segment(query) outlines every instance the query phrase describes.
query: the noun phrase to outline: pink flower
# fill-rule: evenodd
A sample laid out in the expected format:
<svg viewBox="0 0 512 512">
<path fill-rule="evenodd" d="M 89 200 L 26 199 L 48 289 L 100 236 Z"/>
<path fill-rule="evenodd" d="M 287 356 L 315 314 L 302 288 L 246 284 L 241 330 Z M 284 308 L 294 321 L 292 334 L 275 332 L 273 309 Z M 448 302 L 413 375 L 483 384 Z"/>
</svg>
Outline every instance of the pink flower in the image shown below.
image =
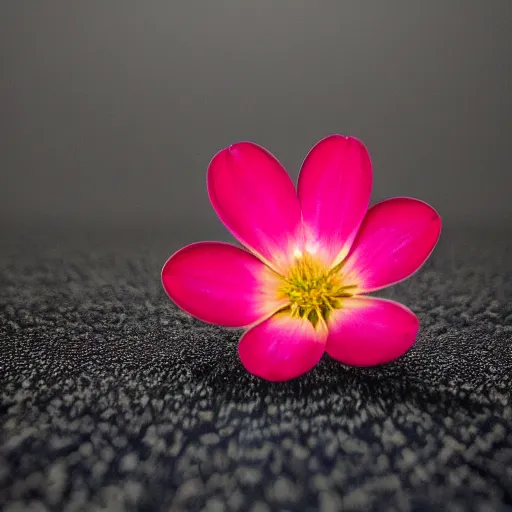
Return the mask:
<svg viewBox="0 0 512 512">
<path fill-rule="evenodd" d="M 242 363 L 250 373 L 271 381 L 283 381 L 297 377 L 314 367 L 325 351 L 333 358 L 348 365 L 367 366 L 389 362 L 405 353 L 413 344 L 419 328 L 418 318 L 406 307 L 393 301 L 371 297 L 367 294 L 399 282 L 414 273 L 430 255 L 440 235 L 441 219 L 432 207 L 421 201 L 407 197 L 385 200 L 368 209 L 372 184 L 371 162 L 365 146 L 356 138 L 332 135 L 318 142 L 306 157 L 301 169 L 296 190 L 288 174 L 275 157 L 259 146 L 249 142 L 236 143 L 216 154 L 208 167 L 207 184 L 210 201 L 223 224 L 247 250 L 222 242 L 199 242 L 184 247 L 169 258 L 162 270 L 163 285 L 170 298 L 183 310 L 203 321 L 229 327 L 245 327 L 246 331 L 240 340 L 238 350 Z"/>
</svg>

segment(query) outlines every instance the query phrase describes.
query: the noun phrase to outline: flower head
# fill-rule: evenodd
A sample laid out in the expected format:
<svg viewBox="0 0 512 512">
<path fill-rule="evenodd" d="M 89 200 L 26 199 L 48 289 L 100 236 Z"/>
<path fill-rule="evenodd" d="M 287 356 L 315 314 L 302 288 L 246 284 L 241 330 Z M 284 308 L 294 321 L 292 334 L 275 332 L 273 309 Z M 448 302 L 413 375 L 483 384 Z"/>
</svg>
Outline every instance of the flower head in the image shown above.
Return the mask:
<svg viewBox="0 0 512 512">
<path fill-rule="evenodd" d="M 275 157 L 258 145 L 248 142 L 237 143 L 216 153 L 206 173 L 209 198 L 219 218 L 245 249 L 221 242 L 199 242 L 184 247 L 169 258 L 162 270 L 163 286 L 170 298 L 182 309 L 203 321 L 229 327 L 246 328 L 238 349 L 242 363 L 250 373 L 272 381 L 292 379 L 310 370 L 321 358 L 325 350 L 333 358 L 348 365 L 367 366 L 389 362 L 405 353 L 414 344 L 420 322 L 408 308 L 395 302 L 366 295 L 410 277 L 425 261 L 439 239 L 442 219 L 430 205 L 412 198 L 395 198 L 383 201 L 368 209 L 372 183 L 371 162 L 365 146 L 353 137 L 331 135 L 316 144 L 303 162 L 296 190 L 288 174 Z"/>
</svg>

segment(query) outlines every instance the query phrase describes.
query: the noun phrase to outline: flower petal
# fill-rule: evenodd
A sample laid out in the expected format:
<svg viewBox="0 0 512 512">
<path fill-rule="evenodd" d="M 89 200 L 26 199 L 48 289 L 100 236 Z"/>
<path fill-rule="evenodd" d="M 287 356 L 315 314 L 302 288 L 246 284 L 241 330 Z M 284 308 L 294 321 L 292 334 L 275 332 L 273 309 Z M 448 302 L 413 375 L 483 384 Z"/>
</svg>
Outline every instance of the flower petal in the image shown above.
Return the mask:
<svg viewBox="0 0 512 512">
<path fill-rule="evenodd" d="M 348 253 L 369 205 L 372 185 L 372 171 L 370 157 L 363 143 L 356 138 L 337 135 L 332 135 L 318 142 L 309 153 L 303 163 L 298 180 L 298 193 L 306 229 L 307 245 L 311 251 L 321 256 L 328 265 L 334 266 L 343 260 Z"/>
<path fill-rule="evenodd" d="M 163 287 L 171 299 L 182 309 L 203 321 L 229 327 L 244 327 L 259 321 L 284 306 L 286 302 L 277 298 L 277 289 L 281 278 L 267 267 L 253 255 L 235 246 L 219 242 L 199 242 L 185 247 L 171 256 L 164 266 L 162 272 Z"/>
<path fill-rule="evenodd" d="M 258 145 L 248 142 L 241 142 L 232 145 L 216 154 L 209 165 L 207 176 L 208 193 L 212 204 L 220 219 L 234 236 L 246 247 L 277 271 L 284 273 L 295 250 L 302 248 L 299 239 L 301 232 L 301 211 L 293 183 L 286 171 L 274 156 Z"/>
<path fill-rule="evenodd" d="M 247 371 L 255 375 L 271 381 L 283 381 L 295 378 L 307 372 L 317 364 L 323 355 L 327 334 L 327 330 L 323 324 L 318 324 L 316 330 L 308 320 L 295 318 L 286 313 L 278 313 L 250 329 L 241 338 L 238 349 L 241 360 Z"/>
<path fill-rule="evenodd" d="M 343 301 L 343 307 L 333 312 L 329 319 L 329 334 L 326 350 L 329 355 L 339 361 L 348 365 L 361 366 L 370 366 L 389 362 L 404 354 L 413 344 L 419 328 L 419 321 L 412 311 L 400 304 L 389 300 L 366 297 L 352 297 Z"/>
<path fill-rule="evenodd" d="M 426 203 L 412 198 L 393 198 L 379 203 L 370 208 L 363 222 L 349 254 L 342 268 L 346 283 L 357 285 L 356 293 L 365 293 L 389 286 L 410 276 L 425 262 L 439 239 L 441 228 L 441 220 L 437 212 Z"/>
</svg>

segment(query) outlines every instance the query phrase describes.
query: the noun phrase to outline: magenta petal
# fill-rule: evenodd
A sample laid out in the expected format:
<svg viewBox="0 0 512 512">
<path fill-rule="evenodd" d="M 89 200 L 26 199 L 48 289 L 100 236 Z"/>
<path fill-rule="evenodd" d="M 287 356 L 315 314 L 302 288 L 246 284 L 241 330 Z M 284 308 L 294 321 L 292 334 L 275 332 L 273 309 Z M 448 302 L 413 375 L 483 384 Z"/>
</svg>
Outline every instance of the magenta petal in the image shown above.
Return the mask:
<svg viewBox="0 0 512 512">
<path fill-rule="evenodd" d="M 162 281 L 164 289 L 172 300 L 182 309 L 203 321 L 229 327 L 241 327 L 250 325 L 274 312 L 286 303 L 278 302 L 276 292 L 279 281 L 278 276 L 253 255 L 232 245 L 219 242 L 200 242 L 185 247 L 169 258 L 162 269 Z"/>
<path fill-rule="evenodd" d="M 414 313 L 404 306 L 392 301 L 367 297 L 356 297 L 344 300 L 342 308 L 333 312 L 329 320 L 329 334 L 326 350 L 329 355 L 339 361 L 348 365 L 361 366 L 370 366 L 390 362 L 405 353 L 413 344 L 419 328 L 419 322 Z"/>
<path fill-rule="evenodd" d="M 257 325 L 244 334 L 239 343 L 239 355 L 243 364 L 248 372 L 270 381 L 283 381 L 295 378 L 307 372 L 315 366 L 323 355 L 327 333 L 326 329 L 318 326 L 316 331 L 309 321 L 292 317 L 284 313 L 279 313 Z"/>
<path fill-rule="evenodd" d="M 372 185 L 372 171 L 370 157 L 363 143 L 352 137 L 333 135 L 318 142 L 308 154 L 300 171 L 298 183 L 298 193 L 305 225 L 308 246 L 313 247 L 312 252 L 320 254 L 326 263 L 333 266 L 343 260 L 350 248 L 369 205 Z"/>
<path fill-rule="evenodd" d="M 249 142 L 241 142 L 232 145 L 216 154 L 209 165 L 207 177 L 208 191 L 211 202 L 220 219 L 237 239 L 246 247 L 278 271 L 284 274 L 290 258 L 296 249 L 300 249 L 301 213 L 293 183 L 285 170 L 275 157 L 261 147 Z"/>
<path fill-rule="evenodd" d="M 412 198 L 394 198 L 379 203 L 369 209 L 342 269 L 347 284 L 357 285 L 357 293 L 364 293 L 377 290 L 405 279 L 417 270 L 425 262 L 439 239 L 441 228 L 441 220 L 437 212 L 428 204 Z"/>
</svg>

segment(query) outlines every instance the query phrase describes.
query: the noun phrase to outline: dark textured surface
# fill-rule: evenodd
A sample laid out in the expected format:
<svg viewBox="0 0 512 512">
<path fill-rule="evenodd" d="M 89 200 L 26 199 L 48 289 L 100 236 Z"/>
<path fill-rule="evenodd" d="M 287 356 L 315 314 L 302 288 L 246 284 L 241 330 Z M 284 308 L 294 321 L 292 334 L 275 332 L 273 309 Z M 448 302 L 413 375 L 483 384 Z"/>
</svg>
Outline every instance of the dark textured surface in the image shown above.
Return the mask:
<svg viewBox="0 0 512 512">
<path fill-rule="evenodd" d="M 116 234 L 110 237 L 39 233 L 35 240 L 5 232 L 2 236 L 0 268 L 0 503 L 8 510 L 203 510 L 214 511 L 325 510 L 512 510 L 512 408 L 509 402 L 512 382 L 512 254 L 508 234 L 444 233 L 432 258 L 419 274 L 383 294 L 409 305 L 423 322 L 416 345 L 407 355 L 389 366 L 366 369 L 348 368 L 326 358 L 309 375 L 285 384 L 270 384 L 246 374 L 238 361 L 236 350 L 238 332 L 205 325 L 176 310 L 160 288 L 159 271 L 166 257 L 181 244 L 194 239 L 189 236 Z"/>
</svg>

